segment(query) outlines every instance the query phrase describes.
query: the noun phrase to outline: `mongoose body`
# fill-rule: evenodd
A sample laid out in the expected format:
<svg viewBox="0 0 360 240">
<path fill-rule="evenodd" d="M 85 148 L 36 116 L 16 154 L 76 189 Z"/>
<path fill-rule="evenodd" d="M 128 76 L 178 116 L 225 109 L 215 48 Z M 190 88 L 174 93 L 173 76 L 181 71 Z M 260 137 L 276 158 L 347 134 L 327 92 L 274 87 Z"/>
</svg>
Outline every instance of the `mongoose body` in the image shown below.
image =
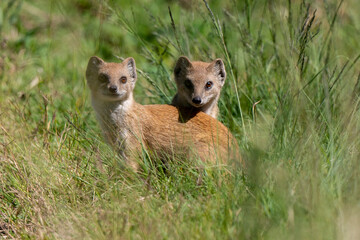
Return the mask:
<svg viewBox="0 0 360 240">
<path fill-rule="evenodd" d="M 92 57 L 89 61 L 86 74 L 88 84 L 91 91 L 92 104 L 106 140 L 127 160 L 134 166 L 134 159 L 138 157 L 143 147 L 163 159 L 172 156 L 189 158 L 198 156 L 202 161 L 226 163 L 228 159 L 237 157 L 237 145 L 235 139 L 226 127 L 215 119 L 200 111 L 192 109 L 179 108 L 169 105 L 142 105 L 135 102 L 132 94 L 136 80 L 136 70 L 134 58 L 125 59 L 122 63 L 108 63 L 97 57 Z"/>
</svg>

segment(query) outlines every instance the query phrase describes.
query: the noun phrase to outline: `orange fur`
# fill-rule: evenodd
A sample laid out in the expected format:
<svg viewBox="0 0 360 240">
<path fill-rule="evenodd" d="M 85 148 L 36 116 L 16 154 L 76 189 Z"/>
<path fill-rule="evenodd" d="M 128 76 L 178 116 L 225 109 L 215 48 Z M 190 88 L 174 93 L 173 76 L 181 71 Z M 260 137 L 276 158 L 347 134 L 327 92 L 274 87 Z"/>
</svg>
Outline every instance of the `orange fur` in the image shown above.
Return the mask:
<svg viewBox="0 0 360 240">
<path fill-rule="evenodd" d="M 236 141 L 227 128 L 221 123 L 215 119 L 197 109 L 179 108 L 169 105 L 142 105 L 135 102 L 132 94 L 136 79 L 136 72 L 135 61 L 131 58 L 126 59 L 121 63 L 107 63 L 96 57 L 92 57 L 89 61 L 86 74 L 88 84 L 91 91 L 92 103 L 101 126 L 104 135 L 109 144 L 110 144 L 119 151 L 121 155 L 133 165 L 135 165 L 133 161 L 141 152 L 142 147 L 163 159 L 172 156 L 189 158 L 198 157 L 203 161 L 215 163 L 215 162 L 226 163 L 229 158 L 237 158 L 238 150 Z M 107 81 L 100 80 L 105 73 L 108 76 Z M 128 79 L 126 83 L 120 82 L 124 77 Z M 113 95 L 107 93 L 111 90 Z"/>
</svg>

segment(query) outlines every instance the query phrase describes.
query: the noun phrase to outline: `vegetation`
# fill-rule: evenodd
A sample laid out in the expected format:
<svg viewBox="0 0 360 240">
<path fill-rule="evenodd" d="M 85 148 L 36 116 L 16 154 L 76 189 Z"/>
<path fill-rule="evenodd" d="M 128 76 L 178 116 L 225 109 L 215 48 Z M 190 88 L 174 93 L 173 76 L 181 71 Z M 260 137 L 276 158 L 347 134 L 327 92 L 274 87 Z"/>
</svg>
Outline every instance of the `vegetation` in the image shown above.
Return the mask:
<svg viewBox="0 0 360 240">
<path fill-rule="evenodd" d="M 360 4 L 355 0 L 308 1 L 224 0 L 199 1 L 191 0 L 172 1 L 168 0 L 150 1 L 145 0 L 103 1 L 88 0 L 40 1 L 2 0 L 0 7 L 0 238 L 47 239 L 214 239 L 341 239 L 360 238 L 359 224 L 360 220 L 360 66 L 359 61 Z M 135 97 L 140 104 L 169 103 L 176 90 L 172 74 L 172 69 L 178 57 L 184 54 L 193 60 L 209 61 L 220 56 L 226 64 L 227 78 L 219 104 L 221 120 L 236 136 L 246 163 L 245 169 L 190 163 L 172 162 L 166 174 L 154 167 L 146 158 L 142 159 L 143 171 L 135 174 L 122 164 L 122 160 L 104 143 L 90 103 L 84 74 L 88 58 L 95 54 L 109 61 L 117 61 L 123 57 L 135 57 L 139 71 Z"/>
</svg>

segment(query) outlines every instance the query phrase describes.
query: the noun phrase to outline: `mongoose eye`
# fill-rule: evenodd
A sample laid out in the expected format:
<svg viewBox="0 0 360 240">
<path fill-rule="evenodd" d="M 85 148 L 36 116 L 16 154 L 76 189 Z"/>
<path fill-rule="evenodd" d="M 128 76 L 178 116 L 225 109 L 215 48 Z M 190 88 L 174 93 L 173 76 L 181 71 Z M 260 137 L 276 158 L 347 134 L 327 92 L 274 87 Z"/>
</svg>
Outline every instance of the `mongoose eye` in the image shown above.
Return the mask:
<svg viewBox="0 0 360 240">
<path fill-rule="evenodd" d="M 190 89 L 193 87 L 193 86 L 192 82 L 188 79 L 186 79 L 184 83 L 187 88 Z"/>
<path fill-rule="evenodd" d="M 212 81 L 208 81 L 205 86 L 206 89 L 208 90 L 212 88 L 213 84 L 213 82 Z"/>
<path fill-rule="evenodd" d="M 127 82 L 127 77 L 123 76 L 120 78 L 120 82 L 124 84 Z"/>
<path fill-rule="evenodd" d="M 109 76 L 107 74 L 101 73 L 98 78 L 101 82 L 106 83 L 104 82 L 109 82 Z"/>
</svg>

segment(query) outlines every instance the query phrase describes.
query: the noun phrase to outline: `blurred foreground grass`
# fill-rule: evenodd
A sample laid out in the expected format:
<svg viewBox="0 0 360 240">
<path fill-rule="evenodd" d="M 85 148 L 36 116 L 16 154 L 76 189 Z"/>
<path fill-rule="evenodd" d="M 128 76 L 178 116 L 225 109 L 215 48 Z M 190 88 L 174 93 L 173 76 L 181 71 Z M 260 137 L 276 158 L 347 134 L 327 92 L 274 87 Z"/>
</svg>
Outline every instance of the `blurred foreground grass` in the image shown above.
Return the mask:
<svg viewBox="0 0 360 240">
<path fill-rule="evenodd" d="M 4 0 L 0 4 L 0 238 L 61 239 L 175 238 L 224 239 L 360 239 L 360 166 L 360 61 L 360 3 L 354 0 L 340 1 L 233 1 L 229 0 L 204 2 L 193 0 L 169 1 L 84 1 L 17 1 Z M 193 60 L 209 61 L 220 56 L 225 61 L 228 75 L 219 104 L 221 121 L 230 128 L 238 140 L 247 165 L 245 172 L 230 167 L 226 169 L 215 166 L 196 167 L 201 163 L 173 163 L 168 174 L 163 174 L 144 159 L 144 173 L 133 174 L 112 151 L 104 144 L 90 104 L 84 74 L 88 58 L 97 55 L 109 61 L 118 61 L 118 57 L 134 57 L 140 70 L 135 97 L 139 103 L 169 103 L 176 90 L 172 75 L 173 64 L 181 54 Z"/>
</svg>

